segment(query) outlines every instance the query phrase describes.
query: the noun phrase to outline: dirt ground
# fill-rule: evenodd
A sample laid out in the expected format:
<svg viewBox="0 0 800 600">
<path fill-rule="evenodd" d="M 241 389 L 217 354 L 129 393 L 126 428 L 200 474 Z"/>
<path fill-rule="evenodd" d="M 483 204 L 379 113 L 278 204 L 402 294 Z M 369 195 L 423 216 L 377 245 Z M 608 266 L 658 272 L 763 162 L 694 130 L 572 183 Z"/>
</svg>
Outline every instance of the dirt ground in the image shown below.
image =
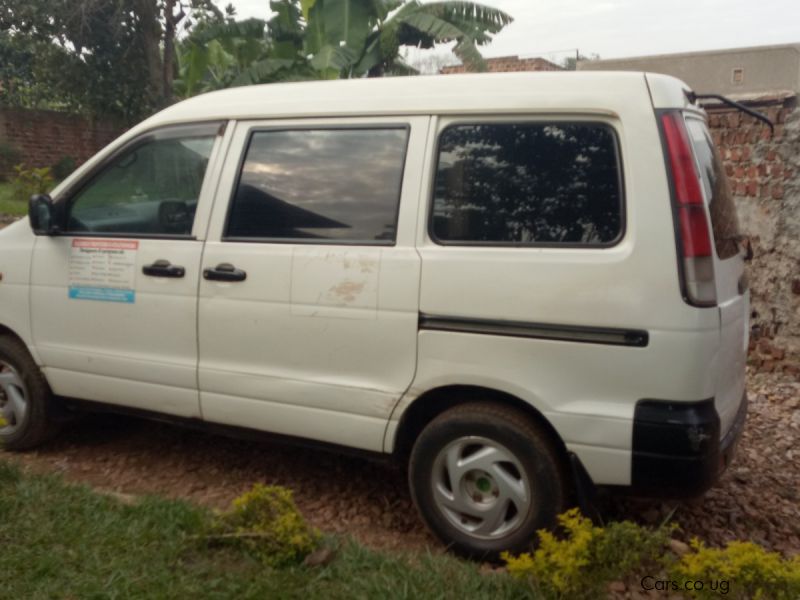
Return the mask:
<svg viewBox="0 0 800 600">
<path fill-rule="evenodd" d="M 114 416 L 92 416 L 72 425 L 60 438 L 41 450 L 23 454 L 3 454 L 37 471 L 59 471 L 71 480 L 118 493 L 138 495 L 151 493 L 194 501 L 221 509 L 257 482 L 290 487 L 301 510 L 314 525 L 327 532 L 348 533 L 372 548 L 442 549 L 418 518 L 408 493 L 403 471 L 363 459 L 270 443 L 236 440 L 159 423 Z M 659 523 L 674 510 L 673 520 L 681 526 L 679 537 L 687 540 L 695 536 L 717 546 L 733 539 L 748 539 L 788 555 L 800 553 L 800 387 L 800 383 L 777 375 L 754 375 L 749 380 L 751 408 L 746 429 L 733 465 L 703 498 L 687 502 L 603 498 L 600 505 L 606 518 L 628 518 L 644 523 Z"/>
</svg>

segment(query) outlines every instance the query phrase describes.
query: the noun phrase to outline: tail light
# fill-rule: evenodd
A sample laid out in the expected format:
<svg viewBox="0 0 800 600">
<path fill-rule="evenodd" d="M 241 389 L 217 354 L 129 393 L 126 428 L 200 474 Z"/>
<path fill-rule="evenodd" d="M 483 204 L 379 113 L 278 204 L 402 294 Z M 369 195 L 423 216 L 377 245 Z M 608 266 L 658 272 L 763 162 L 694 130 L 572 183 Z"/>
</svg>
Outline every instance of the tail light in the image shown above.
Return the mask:
<svg viewBox="0 0 800 600">
<path fill-rule="evenodd" d="M 661 119 L 667 150 L 674 192 L 674 199 L 678 223 L 678 244 L 681 252 L 683 285 L 688 302 L 697 306 L 714 306 L 717 302 L 713 256 L 713 247 L 708 218 L 699 177 L 697 171 L 684 119 L 680 111 L 670 111 L 662 114 Z"/>
</svg>

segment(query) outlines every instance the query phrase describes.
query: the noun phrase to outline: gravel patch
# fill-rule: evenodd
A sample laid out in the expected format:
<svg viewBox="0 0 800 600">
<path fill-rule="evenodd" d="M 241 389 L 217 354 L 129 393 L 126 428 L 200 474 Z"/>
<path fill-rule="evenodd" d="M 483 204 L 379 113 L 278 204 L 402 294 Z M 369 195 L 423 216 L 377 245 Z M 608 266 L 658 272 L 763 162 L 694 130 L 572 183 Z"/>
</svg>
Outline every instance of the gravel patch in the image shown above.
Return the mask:
<svg viewBox="0 0 800 600">
<path fill-rule="evenodd" d="M 223 508 L 256 483 L 278 484 L 292 489 L 300 509 L 314 525 L 327 532 L 346 533 L 372 548 L 443 550 L 417 516 L 407 489 L 403 470 L 363 459 L 270 443 L 236 440 L 160 423 L 113 416 L 90 416 L 72 425 L 59 439 L 38 452 L 10 455 L 35 470 L 62 472 L 68 480 L 83 482 L 107 492 L 128 495 L 155 494 L 194 501 L 215 508 Z M 689 541 L 693 536 L 715 546 L 734 539 L 752 540 L 787 555 L 800 554 L 800 448 L 797 443 L 800 426 L 800 382 L 769 373 L 750 376 L 751 411 L 733 465 L 703 498 L 685 502 L 668 502 L 611 497 L 600 500 L 605 518 L 625 518 L 656 525 L 674 511 L 672 519 L 682 527 L 677 537 Z"/>
</svg>

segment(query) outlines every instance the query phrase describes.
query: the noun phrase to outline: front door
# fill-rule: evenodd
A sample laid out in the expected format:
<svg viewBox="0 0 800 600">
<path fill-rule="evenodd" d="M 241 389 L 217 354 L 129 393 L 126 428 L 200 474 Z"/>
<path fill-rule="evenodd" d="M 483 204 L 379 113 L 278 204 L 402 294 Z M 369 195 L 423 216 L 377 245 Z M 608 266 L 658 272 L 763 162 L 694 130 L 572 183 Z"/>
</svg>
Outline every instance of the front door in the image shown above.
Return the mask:
<svg viewBox="0 0 800 600">
<path fill-rule="evenodd" d="M 188 417 L 200 417 L 197 384 L 197 292 L 204 232 L 213 192 L 206 175 L 218 154 L 220 123 L 162 129 L 140 136 L 113 153 L 102 165 L 56 200 L 63 212 L 62 235 L 36 238 L 31 277 L 31 305 L 33 340 L 55 394 L 134 407 Z"/>
<path fill-rule="evenodd" d="M 393 407 L 413 380 L 416 362 L 420 260 L 413 244 L 428 117 L 237 123 L 232 145 L 241 156 L 231 156 L 222 179 L 203 259 L 199 307 L 199 379 L 204 419 L 378 451 Z M 229 193 L 230 203 L 220 202 Z"/>
</svg>

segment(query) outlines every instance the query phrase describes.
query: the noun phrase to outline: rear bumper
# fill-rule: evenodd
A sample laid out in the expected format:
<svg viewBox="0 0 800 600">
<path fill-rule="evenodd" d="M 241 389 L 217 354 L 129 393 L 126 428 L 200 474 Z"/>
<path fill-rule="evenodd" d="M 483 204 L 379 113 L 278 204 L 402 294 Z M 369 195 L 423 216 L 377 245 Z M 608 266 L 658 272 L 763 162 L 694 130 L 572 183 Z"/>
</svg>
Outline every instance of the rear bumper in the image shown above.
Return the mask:
<svg viewBox="0 0 800 600">
<path fill-rule="evenodd" d="M 637 404 L 634 418 L 632 460 L 632 485 L 628 491 L 634 495 L 676 498 L 697 496 L 709 489 L 731 462 L 738 441 L 743 431 L 746 418 L 748 401 L 745 393 L 742 398 L 736 418 L 730 429 L 721 438 L 719 417 L 714 406 L 713 399 L 689 403 L 643 400 Z"/>
</svg>

